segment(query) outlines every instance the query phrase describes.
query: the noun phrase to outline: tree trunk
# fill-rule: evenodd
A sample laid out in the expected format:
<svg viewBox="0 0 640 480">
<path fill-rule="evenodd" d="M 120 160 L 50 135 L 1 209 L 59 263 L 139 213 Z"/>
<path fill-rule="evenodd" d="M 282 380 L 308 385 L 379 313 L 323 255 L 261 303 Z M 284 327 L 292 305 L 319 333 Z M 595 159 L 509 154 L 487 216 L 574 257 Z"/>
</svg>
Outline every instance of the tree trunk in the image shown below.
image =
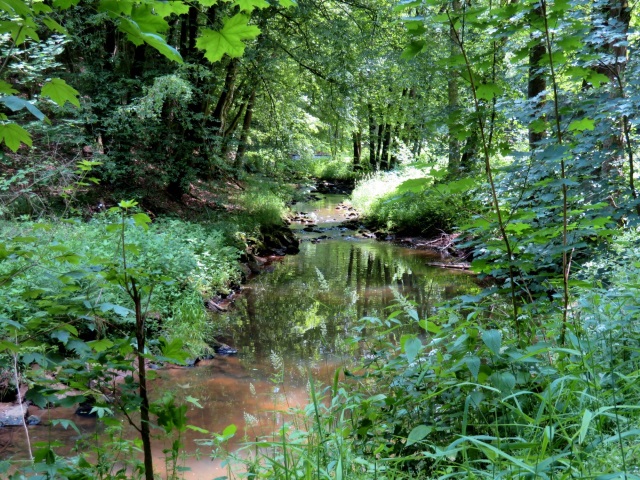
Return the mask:
<svg viewBox="0 0 640 480">
<path fill-rule="evenodd" d="M 138 362 L 139 392 L 141 401 L 140 408 L 140 435 L 143 446 L 143 450 L 145 473 L 145 480 L 154 480 L 153 463 L 153 459 L 151 447 L 150 422 L 150 406 L 147 389 L 146 372 L 146 367 L 144 355 L 146 335 L 145 330 L 145 316 L 142 310 L 142 297 L 133 279 L 131 285 L 132 298 L 134 302 L 136 322 L 136 336 L 137 344 L 136 353 Z"/>
<path fill-rule="evenodd" d="M 393 129 L 393 125 L 385 125 L 385 131 L 382 152 L 380 160 L 380 169 L 387 172 L 390 168 L 389 158 L 389 154 L 391 139 L 391 134 Z"/>
<path fill-rule="evenodd" d="M 353 135 L 353 172 L 361 170 L 361 162 L 362 140 L 362 135 L 360 131 L 354 131 L 352 135 Z"/>
<path fill-rule="evenodd" d="M 377 162 L 377 148 L 376 144 L 377 136 L 377 129 L 373 112 L 373 106 L 370 104 L 368 104 L 368 112 L 369 134 L 369 159 L 370 167 L 372 171 L 376 171 L 378 167 Z"/>
<path fill-rule="evenodd" d="M 377 164 L 380 169 L 381 167 L 381 157 L 383 140 L 385 125 L 386 124 L 380 123 L 377 128 L 377 135 L 376 156 Z"/>
<path fill-rule="evenodd" d="M 252 91 L 248 101 L 242 126 L 242 130 L 236 155 L 236 171 L 240 171 L 244 166 L 244 156 L 247 149 L 247 143 L 248 137 L 251 127 L 254 106 L 256 95 L 256 89 L 252 90 Z"/>
<path fill-rule="evenodd" d="M 143 45 L 136 46 L 134 50 L 134 54 L 132 64 L 131 63 L 130 76 L 132 78 L 137 78 L 141 77 L 144 71 L 144 65 L 146 57 L 146 44 L 141 44 Z"/>
<path fill-rule="evenodd" d="M 535 102 L 533 113 L 534 119 L 537 119 L 544 106 L 545 98 L 542 94 L 546 89 L 546 81 L 544 68 L 541 65 L 541 61 L 546 58 L 546 48 L 544 42 L 544 37 L 540 36 L 531 48 L 529 54 L 528 100 Z M 530 150 L 533 151 L 537 145 L 545 136 L 545 132 L 529 127 L 529 142 Z M 542 13 L 542 8 L 539 6 L 532 11 L 532 23 L 541 21 Z"/>
<path fill-rule="evenodd" d="M 227 66 L 224 86 L 212 115 L 214 127 L 218 136 L 223 136 L 226 126 L 228 112 L 234 100 L 235 88 L 235 84 L 237 76 L 237 68 L 239 63 L 238 59 L 235 58 L 230 60 Z"/>
<path fill-rule="evenodd" d="M 609 78 L 611 86 L 620 86 L 624 85 L 623 77 L 627 62 L 627 42 L 631 13 L 627 0 L 609 0 L 606 5 L 600 10 L 604 21 L 603 28 L 607 29 L 604 33 L 605 43 L 602 50 L 603 55 L 595 69 Z M 606 158 L 602 165 L 601 174 L 604 178 L 613 173 L 622 176 L 622 163 L 624 151 L 624 142 L 623 135 L 626 131 L 626 123 L 624 118 L 619 118 L 612 127 L 612 134 L 604 143 L 604 148 L 607 152 Z M 612 88 L 612 97 L 618 97 L 624 93 L 622 88 Z"/>
<path fill-rule="evenodd" d="M 198 30 L 198 17 L 199 11 L 197 7 L 191 6 L 188 12 L 188 47 L 186 55 L 190 57 L 194 55 L 196 51 L 196 45 Z"/>
<path fill-rule="evenodd" d="M 394 169 L 398 164 L 398 160 L 397 149 L 399 146 L 398 139 L 400 134 L 401 126 L 398 124 L 392 131 L 390 143 L 390 152 L 389 169 Z"/>
<path fill-rule="evenodd" d="M 459 96 L 457 76 L 458 72 L 456 68 L 450 67 L 448 73 L 447 93 L 448 95 L 448 156 L 448 176 L 456 177 L 460 167 L 460 148 L 457 134 L 459 118 Z M 453 57 L 458 53 L 458 47 L 455 38 L 455 32 L 453 24 L 450 28 L 450 56 Z M 460 0 L 454 0 L 452 4 L 454 13 L 460 11 L 462 7 Z"/>
</svg>

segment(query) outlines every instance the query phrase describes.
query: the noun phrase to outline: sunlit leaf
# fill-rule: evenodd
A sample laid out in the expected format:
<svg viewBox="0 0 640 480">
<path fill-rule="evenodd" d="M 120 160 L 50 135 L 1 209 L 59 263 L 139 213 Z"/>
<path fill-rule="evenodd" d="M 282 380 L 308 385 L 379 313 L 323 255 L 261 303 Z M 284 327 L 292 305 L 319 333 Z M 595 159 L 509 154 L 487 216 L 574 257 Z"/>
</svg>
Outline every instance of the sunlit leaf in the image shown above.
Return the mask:
<svg viewBox="0 0 640 480">
<path fill-rule="evenodd" d="M 2 94 L 9 95 L 14 93 L 18 93 L 19 92 L 15 89 L 14 89 L 12 85 L 5 81 L 1 80 L 0 81 L 0 94 Z"/>
<path fill-rule="evenodd" d="M 64 80 L 57 78 L 53 78 L 44 85 L 41 90 L 42 95 L 50 97 L 54 102 L 60 106 L 62 106 L 67 102 L 79 107 L 80 105 L 78 98 L 79 92 L 67 84 Z"/>
<path fill-rule="evenodd" d="M 486 83 L 478 86 L 476 90 L 476 94 L 478 98 L 489 101 L 496 97 L 500 95 L 503 91 L 501 87 L 494 83 Z"/>
<path fill-rule="evenodd" d="M 0 143 L 4 142 L 8 148 L 15 152 L 19 149 L 21 142 L 28 146 L 32 146 L 32 141 L 30 136 L 26 130 L 14 123 L 5 123 L 0 125 Z"/>
<path fill-rule="evenodd" d="M 238 6 L 240 10 L 246 12 L 250 13 L 252 11 L 256 8 L 267 8 L 271 5 L 265 0 L 236 0 L 232 6 Z"/>
<path fill-rule="evenodd" d="M 568 127 L 570 131 L 578 131 L 578 132 L 586 130 L 594 130 L 595 126 L 595 120 L 588 118 L 584 118 L 579 120 L 575 120 L 570 123 Z"/>
<path fill-rule="evenodd" d="M 243 55 L 245 47 L 243 40 L 256 38 L 260 33 L 260 29 L 256 26 L 248 25 L 249 17 L 241 14 L 237 14 L 224 22 L 224 26 L 220 31 L 216 31 L 209 29 L 204 29 L 201 34 L 196 43 L 197 48 L 205 51 L 205 56 L 209 61 L 214 62 L 219 61 L 225 54 L 231 57 L 238 57 Z"/>
</svg>

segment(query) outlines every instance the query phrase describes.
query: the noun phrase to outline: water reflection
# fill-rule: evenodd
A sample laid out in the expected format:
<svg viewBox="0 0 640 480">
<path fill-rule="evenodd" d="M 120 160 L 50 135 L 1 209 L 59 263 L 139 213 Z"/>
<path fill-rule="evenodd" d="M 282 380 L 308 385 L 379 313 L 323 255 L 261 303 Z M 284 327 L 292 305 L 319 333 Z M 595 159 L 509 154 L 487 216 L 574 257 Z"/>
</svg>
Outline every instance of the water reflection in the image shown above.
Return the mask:
<svg viewBox="0 0 640 480">
<path fill-rule="evenodd" d="M 302 239 L 300 255 L 284 257 L 271 273 L 265 273 L 252 280 L 225 319 L 230 327 L 233 346 L 241 353 L 236 357 L 219 357 L 193 368 L 178 368 L 161 371 L 152 386 L 155 399 L 171 390 L 179 400 L 189 396 L 197 398 L 203 409 L 189 404 L 188 423 L 210 431 L 219 432 L 231 423 L 238 425 L 238 434 L 230 448 L 238 447 L 243 439 L 252 440 L 277 428 L 286 419 L 276 411 L 307 404 L 307 386 L 309 371 L 315 379 L 329 383 L 336 368 L 347 358 L 353 358 L 357 352 L 350 352 L 346 340 L 351 329 L 365 316 L 386 316 L 397 294 L 415 302 L 420 318 L 428 317 L 437 303 L 475 285 L 473 278 L 466 274 L 429 267 L 425 264 L 435 258 L 433 254 L 357 237 L 357 232 L 340 227 L 344 210 L 336 209 L 344 197 L 327 195 L 316 201 L 297 205 L 296 210 L 310 212 L 315 226 L 311 232 L 302 230 L 309 225 L 293 225 Z M 185 465 L 192 470 L 184 475 L 188 479 L 214 478 L 225 473 L 219 462 L 208 459 L 210 448 L 198 447 L 196 440 L 207 436 L 190 430 L 185 435 Z M 55 439 L 66 445 L 58 452 L 68 455 L 78 436 L 75 432 L 56 426 L 29 427 L 33 442 Z M 80 424 L 81 432 L 90 435 L 96 431 L 95 421 L 76 417 L 70 409 L 54 409 L 48 412 L 31 412 L 49 418 L 69 418 Z M 5 457 L 26 457 L 26 443 L 21 430 L 12 430 L 10 445 L 3 453 Z M 155 465 L 160 469 L 163 463 L 163 448 L 167 448 L 171 439 L 157 438 L 154 443 Z M 275 351 L 283 358 L 282 381 L 274 382 L 275 371 L 269 357 Z M 128 438 L 136 438 L 136 432 L 129 428 Z M 3 432 L 0 428 L 0 446 Z"/>
<path fill-rule="evenodd" d="M 273 273 L 260 276 L 252 281 L 236 304 L 236 308 L 228 314 L 235 344 L 245 359 L 255 361 L 266 357 L 273 349 L 292 359 L 318 359 L 327 354 L 347 354 L 345 339 L 358 320 L 366 316 L 385 316 L 398 295 L 416 303 L 416 309 L 421 318 L 427 318 L 437 303 L 453 296 L 460 290 L 473 285 L 473 278 L 464 273 L 448 271 L 427 266 L 427 262 L 434 259 L 434 253 L 412 250 L 376 240 L 356 238 L 354 232 L 339 227 L 340 212 L 334 209 L 343 198 L 337 196 L 327 196 L 318 201 L 302 206 L 301 211 L 316 210 L 314 232 L 297 231 L 302 238 L 300 255 L 284 257 Z M 315 238 L 330 237 L 315 243 Z"/>
</svg>

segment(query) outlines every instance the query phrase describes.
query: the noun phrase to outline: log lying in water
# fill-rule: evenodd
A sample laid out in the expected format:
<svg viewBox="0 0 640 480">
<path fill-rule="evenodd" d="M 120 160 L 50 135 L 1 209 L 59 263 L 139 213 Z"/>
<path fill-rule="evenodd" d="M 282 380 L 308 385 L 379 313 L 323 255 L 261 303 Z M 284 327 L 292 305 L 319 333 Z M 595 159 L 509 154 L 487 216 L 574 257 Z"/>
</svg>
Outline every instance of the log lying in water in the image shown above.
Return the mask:
<svg viewBox="0 0 640 480">
<path fill-rule="evenodd" d="M 433 262 L 427 262 L 427 265 L 430 266 L 442 268 L 454 269 L 461 270 L 469 270 L 471 266 L 469 263 L 453 263 Z"/>
</svg>

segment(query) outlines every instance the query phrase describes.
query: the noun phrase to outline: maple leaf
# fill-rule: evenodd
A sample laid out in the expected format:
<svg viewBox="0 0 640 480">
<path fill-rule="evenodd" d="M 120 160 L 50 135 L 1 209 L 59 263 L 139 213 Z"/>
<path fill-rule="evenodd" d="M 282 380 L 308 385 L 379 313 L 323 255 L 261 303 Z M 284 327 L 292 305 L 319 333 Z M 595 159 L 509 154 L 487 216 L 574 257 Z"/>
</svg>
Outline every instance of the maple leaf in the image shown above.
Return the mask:
<svg viewBox="0 0 640 480">
<path fill-rule="evenodd" d="M 256 38 L 260 33 L 260 29 L 256 26 L 248 25 L 249 19 L 248 15 L 238 14 L 224 21 L 224 26 L 220 31 L 216 31 L 209 29 L 204 29 L 203 32 L 196 42 L 196 47 L 205 51 L 205 58 L 212 62 L 218 61 L 226 54 L 232 57 L 240 57 L 244 53 L 245 45 L 242 41 Z"/>
</svg>

